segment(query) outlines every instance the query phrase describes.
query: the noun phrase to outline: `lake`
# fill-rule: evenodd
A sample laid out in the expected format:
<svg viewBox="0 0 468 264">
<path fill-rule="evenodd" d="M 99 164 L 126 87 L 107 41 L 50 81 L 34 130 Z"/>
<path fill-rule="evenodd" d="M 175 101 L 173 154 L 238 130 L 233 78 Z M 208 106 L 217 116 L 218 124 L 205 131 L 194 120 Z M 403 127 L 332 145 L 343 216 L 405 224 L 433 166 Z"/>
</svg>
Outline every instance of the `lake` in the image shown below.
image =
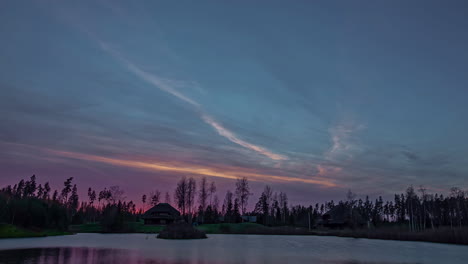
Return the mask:
<svg viewBox="0 0 468 264">
<path fill-rule="evenodd" d="M 46 263 L 69 264 L 87 263 L 91 264 L 104 263 L 131 264 L 140 263 L 169 264 L 192 264 L 267 263 L 271 264 L 280 263 L 350 264 L 366 264 L 375 263 L 384 264 L 405 263 L 438 264 L 442 263 L 459 264 L 466 264 L 468 259 L 468 246 L 451 245 L 431 243 L 375 240 L 332 237 L 306 236 L 272 236 L 250 235 L 209 235 L 209 239 L 199 240 L 168 240 L 156 239 L 155 234 L 76 234 L 78 235 L 37 238 L 9 239 L 0 239 L 0 263 L 26 263 L 33 264 Z"/>
</svg>

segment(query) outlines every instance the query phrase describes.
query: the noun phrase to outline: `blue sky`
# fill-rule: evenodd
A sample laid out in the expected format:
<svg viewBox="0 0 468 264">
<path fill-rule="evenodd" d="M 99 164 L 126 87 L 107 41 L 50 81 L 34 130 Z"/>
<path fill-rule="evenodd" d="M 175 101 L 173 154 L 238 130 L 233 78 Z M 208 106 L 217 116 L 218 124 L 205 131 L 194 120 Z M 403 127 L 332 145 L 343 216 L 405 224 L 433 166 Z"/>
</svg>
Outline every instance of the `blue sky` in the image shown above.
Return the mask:
<svg viewBox="0 0 468 264">
<path fill-rule="evenodd" d="M 467 116 L 468 80 L 467 70 L 468 52 L 468 5 L 463 1 L 234 1 L 187 2 L 165 1 L 3 1 L 0 5 L 0 149 L 0 183 L 9 184 L 35 173 L 41 179 L 60 184 L 66 176 L 74 176 L 80 185 L 102 187 L 112 185 L 124 185 L 133 200 L 139 193 L 171 187 L 183 175 L 199 178 L 205 176 L 220 183 L 220 192 L 233 187 L 233 178 L 247 176 L 256 192 L 268 183 L 276 190 L 288 192 L 293 202 L 342 198 L 348 188 L 359 194 L 386 195 L 404 190 L 409 185 L 423 185 L 432 191 L 446 193 L 451 186 L 467 188 L 468 166 Z"/>
</svg>

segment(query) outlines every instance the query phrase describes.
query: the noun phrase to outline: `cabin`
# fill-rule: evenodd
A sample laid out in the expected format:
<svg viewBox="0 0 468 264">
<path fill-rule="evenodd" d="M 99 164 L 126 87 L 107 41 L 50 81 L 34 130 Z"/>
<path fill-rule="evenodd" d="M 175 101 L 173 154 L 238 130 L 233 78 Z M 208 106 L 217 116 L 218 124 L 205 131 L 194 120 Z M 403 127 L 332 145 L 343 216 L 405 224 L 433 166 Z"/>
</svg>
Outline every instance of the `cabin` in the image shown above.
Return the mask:
<svg viewBox="0 0 468 264">
<path fill-rule="evenodd" d="M 257 221 L 257 216 L 243 215 L 241 217 L 243 222 L 256 223 Z"/>
<path fill-rule="evenodd" d="M 142 217 L 145 225 L 167 225 L 175 222 L 181 220 L 181 215 L 179 211 L 167 203 L 160 203 L 145 212 Z"/>
<path fill-rule="evenodd" d="M 348 226 L 349 222 L 346 216 L 346 212 L 337 208 L 333 208 L 333 209 L 329 211 L 322 215 L 321 221 L 318 222 L 319 225 L 330 228 L 340 228 L 340 229 Z"/>
<path fill-rule="evenodd" d="M 352 213 L 347 206 L 340 204 L 322 215 L 322 217 L 316 223 L 324 227 L 333 228 L 343 229 L 344 228 L 361 227 L 365 225 L 365 222 L 360 214 L 357 209 L 352 209 Z"/>
</svg>

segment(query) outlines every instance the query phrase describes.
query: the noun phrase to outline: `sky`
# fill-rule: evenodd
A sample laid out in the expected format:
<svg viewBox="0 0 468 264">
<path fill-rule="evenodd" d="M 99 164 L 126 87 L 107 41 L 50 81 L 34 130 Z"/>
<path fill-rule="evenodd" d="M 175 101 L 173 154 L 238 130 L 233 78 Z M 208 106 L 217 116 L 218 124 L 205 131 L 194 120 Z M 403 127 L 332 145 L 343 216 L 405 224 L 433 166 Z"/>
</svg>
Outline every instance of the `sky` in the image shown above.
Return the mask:
<svg viewBox="0 0 468 264">
<path fill-rule="evenodd" d="M 227 189 L 234 190 L 236 178 L 248 177 L 254 195 L 248 204 L 253 205 L 265 185 L 287 193 L 291 203 L 310 203 L 344 199 L 347 190 L 363 195 L 391 197 L 411 185 L 424 186 L 431 192 L 447 193 L 452 186 L 468 189 L 468 107 L 466 102 L 468 97 L 468 5 L 465 1 L 103 1 L 0 1 L 0 186 L 11 184 L 35 174 L 40 182 L 48 181 L 58 189 L 66 178 L 73 176 L 84 197 L 88 187 L 99 189 L 117 184 L 126 191 L 127 199 L 139 200 L 142 194 L 157 190 L 172 192 L 176 182 L 184 176 L 217 182 L 220 201 Z"/>
</svg>

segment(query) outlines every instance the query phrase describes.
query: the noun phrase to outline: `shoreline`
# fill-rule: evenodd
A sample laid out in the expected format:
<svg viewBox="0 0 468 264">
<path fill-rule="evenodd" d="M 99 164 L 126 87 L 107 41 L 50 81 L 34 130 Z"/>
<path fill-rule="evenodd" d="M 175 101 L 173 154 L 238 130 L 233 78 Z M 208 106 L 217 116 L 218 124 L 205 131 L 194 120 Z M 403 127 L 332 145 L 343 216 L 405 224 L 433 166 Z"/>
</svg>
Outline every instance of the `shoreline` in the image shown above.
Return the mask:
<svg viewBox="0 0 468 264">
<path fill-rule="evenodd" d="M 28 238 L 56 236 L 73 235 L 76 233 L 68 231 L 52 230 L 50 229 L 46 230 L 35 230 L 23 228 L 8 224 L 0 224 L 0 239 L 5 239 L 24 238 Z"/>
<path fill-rule="evenodd" d="M 303 228 L 283 227 L 269 227 L 257 224 L 249 223 L 241 223 L 237 224 L 209 224 L 197 226 L 197 228 L 209 235 L 214 234 L 247 235 L 282 235 L 305 236 L 332 236 L 337 237 L 373 239 L 399 241 L 424 242 L 458 245 L 468 245 L 468 228 L 455 228 L 445 227 L 437 229 L 415 232 L 411 232 L 401 228 L 393 227 L 388 228 L 386 227 L 374 229 L 358 229 L 354 230 L 348 229 L 344 230 L 322 229 L 308 230 Z M 80 233 L 119 234 L 157 234 L 162 230 L 163 226 L 147 226 L 139 225 L 135 230 L 123 230 L 120 232 L 106 232 L 99 228 L 99 224 L 72 225 L 68 231 L 43 230 L 39 231 L 28 230 L 14 227 L 8 224 L 9 232 L 5 232 L 5 224 L 0 230 L 0 239 L 7 238 L 24 238 L 69 235 Z"/>
</svg>

